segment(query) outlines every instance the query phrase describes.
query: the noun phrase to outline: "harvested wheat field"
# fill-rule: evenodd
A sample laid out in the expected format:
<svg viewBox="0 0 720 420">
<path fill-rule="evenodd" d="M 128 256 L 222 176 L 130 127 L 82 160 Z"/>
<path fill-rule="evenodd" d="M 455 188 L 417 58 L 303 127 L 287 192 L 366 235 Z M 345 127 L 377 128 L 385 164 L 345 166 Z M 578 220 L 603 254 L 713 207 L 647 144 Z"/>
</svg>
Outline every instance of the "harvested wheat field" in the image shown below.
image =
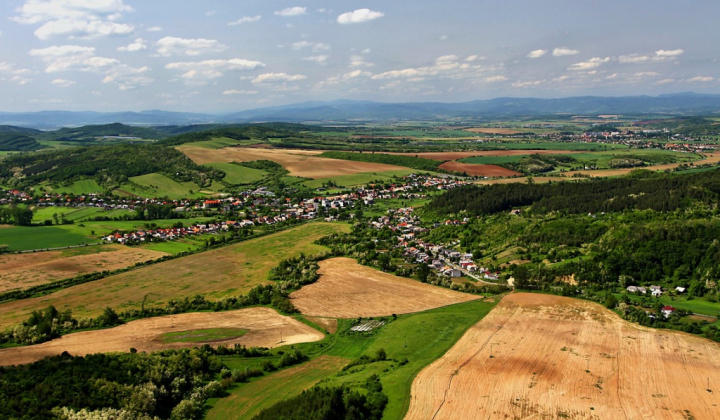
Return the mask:
<svg viewBox="0 0 720 420">
<path fill-rule="evenodd" d="M 454 162 L 446 162 L 439 166 L 440 169 L 444 169 L 449 171 L 453 171 L 463 173 L 474 176 L 501 177 L 520 176 L 523 174 L 522 173 L 495 165 L 481 164 L 471 164 L 452 161 Z"/>
<path fill-rule="evenodd" d="M 417 157 L 441 161 L 452 161 L 470 157 L 483 156 L 519 156 L 535 154 L 546 155 L 553 155 L 579 153 L 578 151 L 560 150 L 531 150 L 490 150 L 451 152 L 436 152 L 414 153 L 388 153 L 391 154 Z"/>
<path fill-rule="evenodd" d="M 168 254 L 163 252 L 129 247 L 121 245 L 107 245 L 97 247 L 73 249 L 64 251 L 51 251 L 38 253 L 16 254 L 11 254 L 0 256 L 0 293 L 12 290 L 28 288 L 34 286 L 83 274 L 108 270 L 111 271 L 131 266 L 139 262 L 144 262 L 162 257 Z M 74 255 L 79 252 L 85 252 L 89 250 L 93 253 Z"/>
<path fill-rule="evenodd" d="M 505 135 L 520 134 L 524 132 L 506 128 L 469 128 L 464 130 L 469 132 L 487 134 L 498 134 Z"/>
<path fill-rule="evenodd" d="M 320 262 L 319 280 L 291 294 L 292 302 L 299 311 L 306 315 L 323 317 L 346 318 L 384 316 L 416 312 L 477 299 L 477 296 L 462 293 L 381 272 L 372 268 L 360 265 L 352 258 L 334 258 Z"/>
<path fill-rule="evenodd" d="M 407 169 L 398 166 L 375 163 L 359 162 L 318 157 L 314 156 L 324 152 L 320 151 L 278 149 L 241 148 L 235 147 L 219 149 L 207 149 L 194 146 L 183 146 L 178 148 L 195 162 L 199 164 L 222 162 L 241 162 L 259 160 L 271 160 L 283 166 L 293 176 L 316 179 L 370 172 L 381 172 Z"/>
<path fill-rule="evenodd" d="M 410 407 L 406 419 L 566 418 L 571 419 L 720 419 L 720 345 L 702 338 L 678 332 L 651 329 L 629 323 L 597 304 L 563 297 L 519 293 L 507 296 L 480 322 L 474 326 L 441 358 L 420 372 L 413 383 Z"/>
<path fill-rule="evenodd" d="M 58 355 L 65 351 L 73 355 L 82 355 L 109 352 L 127 352 L 131 348 L 149 352 L 161 350 L 200 346 L 204 344 L 221 345 L 231 345 L 238 343 L 251 347 L 274 347 L 322 340 L 325 336 L 316 330 L 290 317 L 280 315 L 272 309 L 260 307 L 217 313 L 206 312 L 181 314 L 138 320 L 110 329 L 73 333 L 52 341 L 36 345 L 5 349 L 0 349 L 0 365 L 6 365 L 30 363 L 48 356 Z M 240 329 L 248 331 L 243 335 L 217 340 L 203 340 L 190 337 L 186 341 L 168 340 L 162 335 L 169 333 L 195 332 L 204 329 Z"/>
</svg>

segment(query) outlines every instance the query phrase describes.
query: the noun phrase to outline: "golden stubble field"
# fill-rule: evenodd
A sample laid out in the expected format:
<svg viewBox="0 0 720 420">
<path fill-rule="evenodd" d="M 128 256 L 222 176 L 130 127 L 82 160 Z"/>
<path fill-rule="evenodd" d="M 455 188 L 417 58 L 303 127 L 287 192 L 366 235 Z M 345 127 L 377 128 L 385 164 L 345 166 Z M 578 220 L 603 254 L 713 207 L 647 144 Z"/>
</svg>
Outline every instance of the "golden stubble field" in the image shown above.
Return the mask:
<svg viewBox="0 0 720 420">
<path fill-rule="evenodd" d="M 347 318 L 382 316 L 418 312 L 457 303 L 478 299 L 477 296 L 458 292 L 381 272 L 372 268 L 360 265 L 354 259 L 341 257 L 320 261 L 320 279 L 316 282 L 306 286 L 290 295 L 292 302 L 298 310 L 305 315 L 320 317 Z"/>
<path fill-rule="evenodd" d="M 301 253 L 312 254 L 323 252 L 328 248 L 313 244 L 315 240 L 330 234 L 349 231 L 348 224 L 313 222 L 270 235 L 228 246 L 159 263 L 87 283 L 60 290 L 45 296 L 8 302 L 0 304 L 0 330 L 24 321 L 32 311 L 53 305 L 60 311 L 71 309 L 74 317 L 83 318 L 98 316 L 108 306 L 119 312 L 131 308 L 139 309 L 147 294 L 146 307 L 164 305 L 166 301 L 203 294 L 211 300 L 245 293 L 257 285 L 267 283 L 267 273 L 283 259 L 295 256 Z"/>
<path fill-rule="evenodd" d="M 73 333 L 45 343 L 23 347 L 0 349 L 0 365 L 27 364 L 49 356 L 58 355 L 65 351 L 73 355 L 83 355 L 108 352 L 127 352 L 132 348 L 145 352 L 201 346 L 205 344 L 230 346 L 237 343 L 250 347 L 274 347 L 322 340 L 325 336 L 316 330 L 290 317 L 281 315 L 269 308 L 257 307 L 217 313 L 202 312 L 181 314 L 137 320 L 111 329 Z M 223 328 L 243 329 L 248 331 L 244 336 L 226 340 L 178 342 L 165 343 L 162 338 L 162 334 L 205 329 L 220 329 Z"/>
<path fill-rule="evenodd" d="M 441 358 L 420 372 L 413 383 L 411 402 L 406 419 L 514 419 L 537 418 L 600 419 L 720 419 L 720 344 L 699 337 L 672 331 L 651 329 L 629 323 L 597 304 L 563 297 L 518 293 L 506 296 L 490 314 L 472 328 Z"/>
<path fill-rule="evenodd" d="M 121 245 L 105 245 L 92 248 L 93 253 L 81 255 L 69 255 L 75 250 L 61 251 L 50 251 L 37 253 L 17 254 L 8 254 L 0 256 L 0 292 L 4 292 L 17 289 L 23 289 L 57 280 L 68 278 L 83 274 L 107 270 L 111 271 L 131 266 L 139 262 L 143 262 L 160 258 L 168 254 L 163 252 L 130 247 Z"/>
<path fill-rule="evenodd" d="M 196 163 L 201 164 L 224 162 L 242 162 L 260 160 L 269 160 L 279 164 L 289 171 L 291 176 L 316 179 L 363 173 L 382 172 L 407 169 L 403 167 L 376 163 L 359 162 L 318 157 L 323 151 L 302 150 L 230 147 L 219 149 L 208 149 L 190 145 L 177 147 Z"/>
</svg>

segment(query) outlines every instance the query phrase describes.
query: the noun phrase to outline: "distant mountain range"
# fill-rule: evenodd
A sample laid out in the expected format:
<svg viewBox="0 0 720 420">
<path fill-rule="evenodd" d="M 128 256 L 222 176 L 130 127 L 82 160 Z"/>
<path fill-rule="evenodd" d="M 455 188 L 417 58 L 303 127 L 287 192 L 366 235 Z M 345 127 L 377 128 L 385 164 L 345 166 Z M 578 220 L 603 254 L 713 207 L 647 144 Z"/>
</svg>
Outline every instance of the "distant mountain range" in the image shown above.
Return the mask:
<svg viewBox="0 0 720 420">
<path fill-rule="evenodd" d="M 222 115 L 160 111 L 124 112 L 108 113 L 88 112 L 50 111 L 22 113 L 0 112 L 0 125 L 7 125 L 42 129 L 112 123 L 149 126 L 204 124 L 225 124 L 274 121 L 279 122 L 336 122 L 369 121 L 426 120 L 485 120 L 498 118 L 564 115 L 593 115 L 606 114 L 657 115 L 661 114 L 678 115 L 707 115 L 720 113 L 720 95 L 684 93 L 655 96 L 600 97 L 592 96 L 551 99 L 525 98 L 500 98 L 457 103 L 428 102 L 424 103 L 386 103 L 342 100 L 326 102 L 307 102 L 283 106 L 260 108 Z"/>
</svg>

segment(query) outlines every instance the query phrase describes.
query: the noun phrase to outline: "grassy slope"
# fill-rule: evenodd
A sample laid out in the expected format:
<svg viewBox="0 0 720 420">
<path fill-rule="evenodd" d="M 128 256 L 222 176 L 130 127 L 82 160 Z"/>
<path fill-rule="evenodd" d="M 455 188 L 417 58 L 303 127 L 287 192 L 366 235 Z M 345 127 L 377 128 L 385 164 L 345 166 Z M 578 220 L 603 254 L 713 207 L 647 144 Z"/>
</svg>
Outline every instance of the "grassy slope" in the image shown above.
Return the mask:
<svg viewBox="0 0 720 420">
<path fill-rule="evenodd" d="M 299 345 L 306 353 L 316 352 L 316 356 L 333 356 L 348 360 L 355 359 L 364 354 L 373 356 L 380 347 L 385 350 L 389 359 L 400 360 L 407 357 L 408 363 L 402 366 L 392 360 L 357 366 L 342 372 L 339 365 L 332 369 L 312 369 L 300 376 L 289 377 L 281 372 L 237 387 L 230 396 L 213 403 L 213 407 L 208 414 L 207 419 L 219 419 L 231 413 L 243 412 L 243 418 L 247 418 L 280 401 L 294 396 L 316 383 L 330 386 L 363 384 L 372 373 L 379 375 L 389 402 L 384 414 L 383 419 L 402 419 L 409 405 L 411 383 L 420 370 L 444 354 L 464 333 L 468 328 L 478 322 L 494 307 L 495 303 L 474 301 L 414 314 L 402 315 L 370 336 L 344 334 L 352 324 L 350 320 L 341 320 L 340 332 L 319 343 Z M 282 394 L 275 394 L 279 388 L 284 390 Z M 317 358 L 307 364 L 316 363 Z"/>
<path fill-rule="evenodd" d="M 348 187 L 362 185 L 376 181 L 384 182 L 392 179 L 395 177 L 400 177 L 419 172 L 418 170 L 410 169 L 398 170 L 381 172 L 363 173 L 348 175 L 326 178 L 317 179 L 304 182 L 304 185 L 313 188 L 318 188 L 328 181 L 332 181 L 340 187 Z"/>
<path fill-rule="evenodd" d="M 91 239 L 77 233 L 68 232 L 68 231 L 59 226 L 41 227 L 28 227 L 14 226 L 12 227 L 0 229 L 0 244 L 7 244 L 10 251 L 16 251 L 51 248 L 77 245 L 81 245 L 85 243 L 95 243 L 100 241 L 96 239 Z"/>
<path fill-rule="evenodd" d="M 100 280 L 68 288 L 45 296 L 0 304 L 0 330 L 25 320 L 31 311 L 53 305 L 60 310 L 71 309 L 76 317 L 91 317 L 99 315 L 105 307 L 109 306 L 117 310 L 139 308 L 144 296 L 148 293 L 147 306 L 163 305 L 170 300 L 204 294 L 213 299 L 242 294 L 257 285 L 267 282 L 267 274 L 280 260 L 304 253 L 309 254 L 323 252 L 327 248 L 311 243 L 316 239 L 333 233 L 349 231 L 349 225 L 337 223 L 309 223 L 285 231 L 221 248 L 141 268 Z"/>
<path fill-rule="evenodd" d="M 267 175 L 267 172 L 230 163 L 213 163 L 205 165 L 221 170 L 227 174 L 223 179 L 224 182 L 234 185 L 248 184 L 259 181 L 265 176 Z"/>
<path fill-rule="evenodd" d="M 206 195 L 198 193 L 201 188 L 196 184 L 192 182 L 179 182 L 159 173 L 152 173 L 148 174 L 129 178 L 135 184 L 125 184 L 120 189 L 137 196 L 148 197 L 167 197 L 171 199 L 192 198 L 202 197 Z M 192 195 L 189 191 L 193 191 Z"/>
<path fill-rule="evenodd" d="M 53 191 L 58 193 L 82 195 L 82 194 L 101 193 L 105 190 L 94 180 L 90 179 L 84 179 L 82 180 L 78 180 L 67 186 L 63 186 L 55 189 Z"/>
</svg>

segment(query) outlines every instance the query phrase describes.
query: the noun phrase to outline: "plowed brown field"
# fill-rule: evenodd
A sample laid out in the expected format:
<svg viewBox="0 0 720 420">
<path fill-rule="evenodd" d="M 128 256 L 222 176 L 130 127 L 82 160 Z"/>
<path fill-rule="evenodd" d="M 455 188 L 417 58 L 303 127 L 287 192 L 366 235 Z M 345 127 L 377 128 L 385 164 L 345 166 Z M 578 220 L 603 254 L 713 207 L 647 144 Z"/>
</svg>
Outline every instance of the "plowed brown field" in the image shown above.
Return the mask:
<svg viewBox="0 0 720 420">
<path fill-rule="evenodd" d="M 475 299 L 479 297 L 446 289 L 381 272 L 359 264 L 351 258 L 334 258 L 320 262 L 320 280 L 291 294 L 292 303 L 305 315 L 325 317 L 346 318 L 382 316 L 417 312 Z"/>
<path fill-rule="evenodd" d="M 635 419 L 720 419 L 720 345 L 699 337 L 671 331 L 650 329 L 631 324 L 597 304 L 561 297 L 519 293 L 507 296 L 480 322 L 471 328 L 446 355 L 421 371 L 413 383 L 411 402 L 406 419 L 485 419 L 504 418 Z"/>
<path fill-rule="evenodd" d="M 67 255 L 75 250 L 61 251 L 51 251 L 38 253 L 0 255 L 0 292 L 18 289 L 23 289 L 57 280 L 73 277 L 82 274 L 107 270 L 111 271 L 131 266 L 139 262 L 143 262 L 159 258 L 168 254 L 162 252 L 130 247 L 119 245 L 108 245 L 93 248 L 94 253 L 83 255 Z"/>
<path fill-rule="evenodd" d="M 495 165 L 477 164 L 462 163 L 460 162 L 453 161 L 451 162 L 446 162 L 439 166 L 439 168 L 451 171 L 466 173 L 469 175 L 477 176 L 498 177 L 518 176 L 523 174 L 522 173 Z"/>
<path fill-rule="evenodd" d="M 74 333 L 46 343 L 24 347 L 0 349 L 0 365 L 24 364 L 39 360 L 47 356 L 60 355 L 64 350 L 74 355 L 82 355 L 107 352 L 127 352 L 132 348 L 148 352 L 169 349 L 199 346 L 204 344 L 221 345 L 230 345 L 240 343 L 247 346 L 270 347 L 323 340 L 324 335 L 312 328 L 292 318 L 280 315 L 272 309 L 258 307 L 218 313 L 189 313 L 137 320 L 111 329 Z M 219 328 L 233 328 L 250 330 L 240 338 L 207 342 L 201 341 L 186 343 L 164 343 L 161 336 L 166 333 Z"/>
<path fill-rule="evenodd" d="M 290 175 L 307 178 L 324 178 L 361 173 L 389 171 L 407 169 L 402 167 L 377 163 L 359 162 L 325 158 L 313 156 L 324 152 L 319 151 L 275 149 L 241 148 L 234 147 L 219 149 L 209 149 L 192 146 L 182 146 L 178 148 L 195 162 L 199 164 L 222 162 L 241 162 L 259 160 L 271 160 L 281 165 L 290 172 Z"/>
</svg>

